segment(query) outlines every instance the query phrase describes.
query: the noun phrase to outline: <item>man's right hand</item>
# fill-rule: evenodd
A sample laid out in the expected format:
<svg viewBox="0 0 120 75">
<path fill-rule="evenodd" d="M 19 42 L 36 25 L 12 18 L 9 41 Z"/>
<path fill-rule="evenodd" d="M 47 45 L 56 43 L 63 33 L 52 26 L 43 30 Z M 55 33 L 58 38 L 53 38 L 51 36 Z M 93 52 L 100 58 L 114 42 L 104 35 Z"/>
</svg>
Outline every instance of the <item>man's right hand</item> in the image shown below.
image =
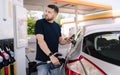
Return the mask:
<svg viewBox="0 0 120 75">
<path fill-rule="evenodd" d="M 58 58 L 53 55 L 51 56 L 50 57 L 50 61 L 54 64 L 56 65 L 61 63 L 59 61 Z"/>
</svg>

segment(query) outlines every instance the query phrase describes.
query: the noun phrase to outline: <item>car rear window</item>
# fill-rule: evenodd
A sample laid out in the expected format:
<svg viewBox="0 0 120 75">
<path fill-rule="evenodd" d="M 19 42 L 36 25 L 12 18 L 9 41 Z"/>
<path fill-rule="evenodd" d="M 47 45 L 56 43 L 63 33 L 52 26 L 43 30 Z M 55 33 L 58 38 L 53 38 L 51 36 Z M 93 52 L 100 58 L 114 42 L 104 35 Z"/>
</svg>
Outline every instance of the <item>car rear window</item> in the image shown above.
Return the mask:
<svg viewBox="0 0 120 75">
<path fill-rule="evenodd" d="M 85 37 L 84 36 L 83 45 L 83 52 L 84 52 L 92 56 L 100 59 L 104 61 L 106 61 L 110 63 L 115 64 L 120 66 L 120 62 L 119 64 L 120 60 L 120 32 L 116 31 L 112 32 L 103 32 L 91 34 Z"/>
</svg>

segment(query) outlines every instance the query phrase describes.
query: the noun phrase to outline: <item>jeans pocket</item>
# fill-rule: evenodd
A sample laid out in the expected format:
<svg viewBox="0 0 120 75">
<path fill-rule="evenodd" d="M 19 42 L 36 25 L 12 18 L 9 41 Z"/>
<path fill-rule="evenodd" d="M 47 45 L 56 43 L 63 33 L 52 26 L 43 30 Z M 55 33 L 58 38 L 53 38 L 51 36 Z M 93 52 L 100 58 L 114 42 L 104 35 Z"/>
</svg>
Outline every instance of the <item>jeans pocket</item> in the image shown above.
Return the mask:
<svg viewBox="0 0 120 75">
<path fill-rule="evenodd" d="M 55 69 L 60 67 L 62 65 L 60 64 L 54 64 L 50 63 L 50 69 Z"/>
</svg>

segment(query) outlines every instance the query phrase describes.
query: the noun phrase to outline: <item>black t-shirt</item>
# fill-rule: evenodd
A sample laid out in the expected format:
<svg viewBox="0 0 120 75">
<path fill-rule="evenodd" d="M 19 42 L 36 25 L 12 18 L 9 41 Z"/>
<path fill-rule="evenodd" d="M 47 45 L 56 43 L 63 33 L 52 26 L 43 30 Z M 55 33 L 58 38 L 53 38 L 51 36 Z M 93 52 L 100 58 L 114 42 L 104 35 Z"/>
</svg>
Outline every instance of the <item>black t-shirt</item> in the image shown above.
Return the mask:
<svg viewBox="0 0 120 75">
<path fill-rule="evenodd" d="M 59 26 L 56 22 L 50 23 L 44 19 L 42 19 L 37 21 L 36 20 L 35 29 L 35 35 L 38 34 L 43 34 L 44 35 L 44 39 L 48 47 L 51 51 L 53 53 L 58 52 L 59 37 L 61 36 L 61 30 Z M 36 60 L 45 61 L 49 60 L 49 57 L 43 52 L 38 44 L 38 40 L 37 42 L 37 49 L 36 56 Z"/>
</svg>

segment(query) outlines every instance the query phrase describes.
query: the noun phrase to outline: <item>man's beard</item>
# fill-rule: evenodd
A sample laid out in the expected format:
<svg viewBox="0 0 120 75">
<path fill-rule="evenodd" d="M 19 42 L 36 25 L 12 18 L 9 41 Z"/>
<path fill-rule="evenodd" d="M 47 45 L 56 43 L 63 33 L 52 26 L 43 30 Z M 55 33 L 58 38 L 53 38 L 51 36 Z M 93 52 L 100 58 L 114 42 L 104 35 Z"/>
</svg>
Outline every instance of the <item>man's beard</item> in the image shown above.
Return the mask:
<svg viewBox="0 0 120 75">
<path fill-rule="evenodd" d="M 49 18 L 49 19 L 44 18 L 48 21 L 52 21 L 54 19 L 50 18 L 52 19 Z"/>
<path fill-rule="evenodd" d="M 53 17 L 51 18 L 47 17 L 47 19 L 45 15 L 45 19 L 48 21 L 52 21 L 54 18 Z"/>
</svg>

